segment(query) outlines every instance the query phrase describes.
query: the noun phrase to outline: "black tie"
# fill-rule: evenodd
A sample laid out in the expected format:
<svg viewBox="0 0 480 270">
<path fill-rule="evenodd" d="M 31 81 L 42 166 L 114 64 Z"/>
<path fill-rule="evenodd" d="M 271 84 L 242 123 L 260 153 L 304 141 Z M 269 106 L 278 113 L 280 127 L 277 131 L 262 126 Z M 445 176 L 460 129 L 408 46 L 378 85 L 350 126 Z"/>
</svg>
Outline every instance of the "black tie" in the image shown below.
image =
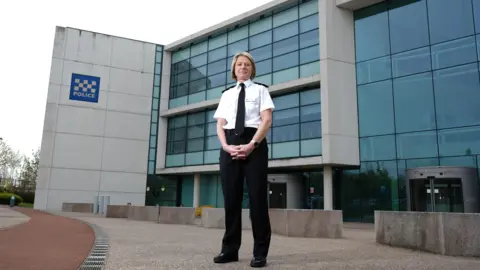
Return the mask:
<svg viewBox="0 0 480 270">
<path fill-rule="evenodd" d="M 235 132 L 238 136 L 239 135 L 243 134 L 245 121 L 245 85 L 244 83 L 240 83 L 241 88 L 238 99 L 237 112 L 235 126 Z"/>
</svg>

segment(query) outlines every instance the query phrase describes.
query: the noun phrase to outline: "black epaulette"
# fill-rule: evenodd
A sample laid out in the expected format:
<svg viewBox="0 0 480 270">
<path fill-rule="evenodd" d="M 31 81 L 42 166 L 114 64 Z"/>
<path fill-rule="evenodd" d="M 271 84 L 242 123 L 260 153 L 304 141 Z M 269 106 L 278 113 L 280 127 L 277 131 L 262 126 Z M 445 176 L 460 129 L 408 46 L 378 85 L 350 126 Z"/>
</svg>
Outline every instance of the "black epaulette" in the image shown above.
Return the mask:
<svg viewBox="0 0 480 270">
<path fill-rule="evenodd" d="M 261 85 L 267 88 L 270 87 L 268 85 L 261 83 L 257 82 L 253 82 L 256 84 Z"/>
<path fill-rule="evenodd" d="M 237 85 L 232 85 L 234 86 L 231 86 L 222 91 L 222 93 L 223 93 L 228 90 L 235 87 Z"/>
</svg>

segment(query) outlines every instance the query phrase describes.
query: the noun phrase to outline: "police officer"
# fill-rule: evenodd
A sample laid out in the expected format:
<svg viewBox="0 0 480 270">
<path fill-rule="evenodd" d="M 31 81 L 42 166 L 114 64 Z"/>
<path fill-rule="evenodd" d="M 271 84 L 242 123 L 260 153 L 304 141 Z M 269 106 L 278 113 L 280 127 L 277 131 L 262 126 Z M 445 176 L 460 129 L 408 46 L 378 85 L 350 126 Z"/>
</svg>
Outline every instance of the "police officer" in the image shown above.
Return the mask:
<svg viewBox="0 0 480 270">
<path fill-rule="evenodd" d="M 250 202 L 250 213 L 254 242 L 253 257 L 249 265 L 253 267 L 265 267 L 270 244 L 271 230 L 268 208 L 267 188 L 268 148 L 265 137 L 271 127 L 274 105 L 266 85 L 252 81 L 255 77 L 256 71 L 254 59 L 248 52 L 240 52 L 233 57 L 231 69 L 231 76 L 237 83 L 223 91 L 219 104 L 214 116 L 217 121 L 217 134 L 222 147 L 220 151 L 220 171 L 224 198 L 225 216 L 225 232 L 222 242 L 221 253 L 214 258 L 214 263 L 225 263 L 238 261 L 238 253 L 241 243 L 242 223 L 241 219 L 242 211 L 243 187 L 244 179 L 246 179 Z"/>
</svg>

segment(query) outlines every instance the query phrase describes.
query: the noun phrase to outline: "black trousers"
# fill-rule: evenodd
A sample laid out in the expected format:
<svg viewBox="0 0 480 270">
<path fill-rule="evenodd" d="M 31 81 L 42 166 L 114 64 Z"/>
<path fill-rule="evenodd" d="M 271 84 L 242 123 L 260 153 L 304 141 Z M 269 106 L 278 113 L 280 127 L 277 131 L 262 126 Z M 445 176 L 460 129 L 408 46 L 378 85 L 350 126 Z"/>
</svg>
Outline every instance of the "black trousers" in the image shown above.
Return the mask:
<svg viewBox="0 0 480 270">
<path fill-rule="evenodd" d="M 271 228 L 268 210 L 268 182 L 267 178 L 268 160 L 268 146 L 265 138 L 252 152 L 245 160 L 240 160 L 232 159 L 231 155 L 222 149 L 220 155 L 220 171 L 224 198 L 225 216 L 225 233 L 222 242 L 222 252 L 228 253 L 232 252 L 237 253 L 241 245 L 242 225 L 242 205 L 244 181 L 246 179 L 248 190 L 250 205 L 250 216 L 252 227 L 254 242 L 254 246 L 253 255 L 267 257 L 269 249 L 271 236 Z M 233 130 L 225 130 L 226 136 L 227 144 L 232 145 L 248 144 L 251 141 L 257 129 L 251 128 L 246 128 L 242 136 L 238 136 L 234 134 Z"/>
</svg>

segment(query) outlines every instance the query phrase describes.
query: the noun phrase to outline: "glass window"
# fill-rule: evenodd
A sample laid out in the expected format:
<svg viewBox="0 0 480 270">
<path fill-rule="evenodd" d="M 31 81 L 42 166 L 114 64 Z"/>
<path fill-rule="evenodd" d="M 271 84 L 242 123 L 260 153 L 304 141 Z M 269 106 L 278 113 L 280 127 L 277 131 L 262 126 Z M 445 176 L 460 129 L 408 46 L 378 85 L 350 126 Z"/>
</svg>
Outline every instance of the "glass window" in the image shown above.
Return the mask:
<svg viewBox="0 0 480 270">
<path fill-rule="evenodd" d="M 303 48 L 311 46 L 317 44 L 319 44 L 319 29 L 315 30 L 301 34 L 299 39 L 300 41 L 300 48 Z"/>
<path fill-rule="evenodd" d="M 416 1 L 394 0 L 389 2 L 389 22 L 391 47 L 392 53 L 396 53 L 418 48 L 429 45 L 427 14 L 426 1 L 424 0 Z"/>
<path fill-rule="evenodd" d="M 215 136 L 217 135 L 216 131 L 216 127 L 217 123 L 215 122 L 211 122 L 206 125 L 207 129 L 206 132 L 206 136 Z"/>
<path fill-rule="evenodd" d="M 272 126 L 280 126 L 287 125 L 300 122 L 299 121 L 299 108 L 298 107 L 279 111 L 278 110 L 274 111 L 273 115 L 271 116 L 273 117 Z"/>
<path fill-rule="evenodd" d="M 318 138 L 322 137 L 322 126 L 321 121 L 315 121 L 313 122 L 301 123 L 301 139 L 305 139 Z"/>
<path fill-rule="evenodd" d="M 434 69 L 438 69 L 464 64 L 471 63 L 477 61 L 477 53 L 475 36 L 465 38 L 451 41 L 431 46 L 432 56 L 432 65 Z"/>
<path fill-rule="evenodd" d="M 271 44 L 254 50 L 251 50 L 250 53 L 252 55 L 256 62 L 261 61 L 265 59 L 268 59 L 272 57 L 272 46 Z"/>
<path fill-rule="evenodd" d="M 270 31 L 268 31 L 254 36 L 251 36 L 249 39 L 249 48 L 252 49 L 256 48 L 272 43 L 272 32 Z"/>
<path fill-rule="evenodd" d="M 210 39 L 209 40 L 208 46 L 209 50 L 212 50 L 226 45 L 227 43 L 227 34 L 222 34 L 222 35 L 215 37 L 214 37 Z"/>
<path fill-rule="evenodd" d="M 187 152 L 191 152 L 202 151 L 204 150 L 204 139 L 203 137 L 201 138 L 193 139 L 189 139 L 187 142 Z"/>
<path fill-rule="evenodd" d="M 222 60 L 208 64 L 208 75 L 216 74 L 222 72 L 224 72 L 227 68 L 227 61 L 228 60 L 224 59 Z"/>
<path fill-rule="evenodd" d="M 272 129 L 272 143 L 291 141 L 299 140 L 300 139 L 299 132 L 300 132 L 299 128 L 299 124 L 295 124 L 293 125 L 274 127 Z"/>
<path fill-rule="evenodd" d="M 272 28 L 272 17 L 267 17 L 255 22 L 251 23 L 249 27 L 250 27 L 250 36 L 263 32 Z"/>
<path fill-rule="evenodd" d="M 228 37 L 228 43 L 232 43 L 237 41 L 248 37 L 248 25 L 246 25 L 230 31 L 229 30 Z"/>
<path fill-rule="evenodd" d="M 203 112 L 198 112 L 200 113 L 196 113 L 188 115 L 188 126 L 190 126 L 202 124 L 205 122 L 205 113 Z"/>
<path fill-rule="evenodd" d="M 221 73 L 216 75 L 210 76 L 208 77 L 207 86 L 208 84 L 209 88 L 212 88 L 220 86 L 224 86 L 226 83 L 226 78 L 224 73 Z"/>
<path fill-rule="evenodd" d="M 314 46 L 300 50 L 300 64 L 303 64 L 315 61 L 318 61 L 320 58 L 320 49 L 318 45 L 316 46 Z"/>
<path fill-rule="evenodd" d="M 294 94 L 283 95 L 278 97 L 274 97 L 273 100 L 274 103 L 276 108 L 275 109 L 274 113 L 279 110 L 295 107 L 299 107 L 299 93 L 292 93 Z"/>
<path fill-rule="evenodd" d="M 172 53 L 172 63 L 176 63 L 187 59 L 190 57 L 190 47 L 189 47 L 182 50 Z"/>
<path fill-rule="evenodd" d="M 296 66 L 300 63 L 297 62 L 299 61 L 298 52 L 293 52 L 281 56 L 275 57 L 273 60 L 273 71 L 276 71 Z"/>
<path fill-rule="evenodd" d="M 191 68 L 196 68 L 204 65 L 207 64 L 207 54 L 205 53 L 191 58 L 189 62 L 190 62 Z"/>
<path fill-rule="evenodd" d="M 392 134 L 387 136 L 378 136 L 362 138 L 360 140 L 360 157 L 361 161 L 386 160 L 395 159 L 395 138 Z"/>
<path fill-rule="evenodd" d="M 359 62 L 388 55 L 390 51 L 389 31 L 388 24 L 388 15 L 386 11 L 386 6 L 385 1 L 381 3 L 355 12 L 355 45 L 357 62 Z"/>
<path fill-rule="evenodd" d="M 300 107 L 300 111 L 301 119 L 299 119 L 303 122 L 319 120 L 321 120 L 321 109 L 320 104 L 314 104 L 312 105 Z"/>
<path fill-rule="evenodd" d="M 152 104 L 152 109 L 158 109 L 159 104 L 159 100 L 158 98 L 154 98 Z"/>
<path fill-rule="evenodd" d="M 378 58 L 371 60 L 363 62 L 357 64 L 356 68 L 357 72 L 357 84 L 359 85 L 379 81 L 391 78 L 391 60 L 390 55 L 386 57 Z"/>
<path fill-rule="evenodd" d="M 189 93 L 195 93 L 206 90 L 206 79 L 201 79 L 199 80 L 190 82 L 189 87 Z"/>
<path fill-rule="evenodd" d="M 191 48 L 191 56 L 199 55 L 199 54 L 207 52 L 208 47 L 208 43 L 209 42 L 205 41 L 198 44 L 193 45 Z"/>
<path fill-rule="evenodd" d="M 420 132 L 397 134 L 397 158 L 401 159 L 417 158 L 438 157 L 437 148 L 436 131 L 428 131 L 426 132 Z"/>
<path fill-rule="evenodd" d="M 316 0 L 313 0 L 309 1 L 305 1 L 305 2 L 300 4 L 299 7 L 299 17 L 302 18 L 304 17 L 312 14 L 318 12 L 318 1 Z"/>
<path fill-rule="evenodd" d="M 297 66 L 295 67 L 279 71 L 273 73 L 273 84 L 278 84 L 294 80 L 299 78 L 299 69 Z"/>
<path fill-rule="evenodd" d="M 435 129 L 435 114 L 433 90 L 432 76 L 431 73 L 425 73 L 423 74 L 410 76 L 397 79 L 393 81 L 395 108 L 395 117 L 396 131 L 397 133 Z"/>
<path fill-rule="evenodd" d="M 234 56 L 235 54 L 239 52 L 248 51 L 248 39 L 244 39 L 244 40 L 239 41 L 228 45 L 228 57 Z"/>
<path fill-rule="evenodd" d="M 299 43 L 298 40 L 298 35 L 294 37 L 290 38 L 277 42 L 273 44 L 273 56 L 276 56 L 280 55 L 297 50 L 298 50 Z"/>
<path fill-rule="evenodd" d="M 270 59 L 268 60 L 266 60 L 259 62 L 256 63 L 256 75 L 260 76 L 261 75 L 269 73 L 273 72 L 272 71 L 272 60 Z"/>
<path fill-rule="evenodd" d="M 298 19 L 298 6 L 296 6 L 294 7 L 289 9 L 273 15 L 273 27 L 277 27 L 296 20 Z"/>
<path fill-rule="evenodd" d="M 474 28 L 472 8 L 472 0 L 457 0 L 453 1 L 449 0 L 436 0 L 434 1 L 428 1 L 428 12 L 430 31 L 430 40 L 432 44 L 434 44 L 474 34 Z"/>
<path fill-rule="evenodd" d="M 396 77 L 405 76 L 427 71 L 431 70 L 430 51 L 429 47 L 423 48 L 397 54 L 392 56 L 392 66 L 393 76 Z"/>
<path fill-rule="evenodd" d="M 319 27 L 319 23 L 318 14 L 316 14 L 311 16 L 303 18 L 299 22 L 300 33 L 302 33 L 315 29 Z"/>
<path fill-rule="evenodd" d="M 206 78 L 207 72 L 207 66 L 202 66 L 204 67 L 195 68 L 190 70 L 190 81 L 199 79 L 204 78 Z"/>
<path fill-rule="evenodd" d="M 226 57 L 227 49 L 227 47 L 226 46 L 208 52 L 208 62 L 210 63 L 221 59 Z"/>
<path fill-rule="evenodd" d="M 438 138 L 439 152 L 440 156 L 454 156 L 465 155 L 480 154 L 480 127 L 476 126 L 477 127 L 456 128 L 454 129 L 438 130 Z"/>
<path fill-rule="evenodd" d="M 476 63 L 457 67 L 440 70 L 434 72 L 434 82 L 437 126 L 439 129 L 463 126 L 476 125 L 480 124 L 480 89 L 478 68 Z"/>
<path fill-rule="evenodd" d="M 320 103 L 320 89 L 311 89 L 313 90 L 304 91 L 300 93 L 300 104 L 302 105 L 306 105 L 316 103 Z"/>
<path fill-rule="evenodd" d="M 206 150 L 211 150 L 220 149 L 221 147 L 220 141 L 219 140 L 217 136 L 206 137 Z"/>
<path fill-rule="evenodd" d="M 394 128 L 393 103 L 392 87 L 392 83 L 390 80 L 366 85 L 358 86 L 358 100 L 359 122 L 359 130 L 360 136 L 367 136 L 389 134 L 394 134 Z"/>
<path fill-rule="evenodd" d="M 299 30 L 298 27 L 298 21 L 294 21 L 294 22 L 284 25 L 274 29 L 273 32 L 273 41 L 275 42 L 292 36 L 297 35 Z"/>
</svg>

